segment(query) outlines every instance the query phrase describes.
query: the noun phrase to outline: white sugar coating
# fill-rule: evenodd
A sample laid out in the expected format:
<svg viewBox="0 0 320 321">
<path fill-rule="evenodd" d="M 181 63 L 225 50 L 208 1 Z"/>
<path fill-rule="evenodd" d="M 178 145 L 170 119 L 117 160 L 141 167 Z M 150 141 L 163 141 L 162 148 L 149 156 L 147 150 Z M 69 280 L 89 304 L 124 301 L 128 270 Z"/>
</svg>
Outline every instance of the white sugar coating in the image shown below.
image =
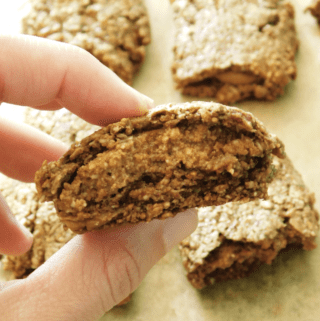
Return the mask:
<svg viewBox="0 0 320 321">
<path fill-rule="evenodd" d="M 257 0 L 253 1 L 243 0 L 171 0 L 172 4 L 175 27 L 174 42 L 174 61 L 172 67 L 173 75 L 178 87 L 185 94 L 216 97 L 219 102 L 230 103 L 252 96 L 259 99 L 275 99 L 279 94 L 283 94 L 283 88 L 288 82 L 296 77 L 296 68 L 294 57 L 298 44 L 294 23 L 294 10 L 292 5 L 283 1 L 265 0 Z"/>
<path fill-rule="evenodd" d="M 145 57 L 145 47 L 150 41 L 150 31 L 149 22 L 146 10 L 141 0 L 30 0 L 31 8 L 30 12 L 22 21 L 24 33 L 67 43 L 80 47 L 88 51 L 112 70 L 127 83 L 131 84 L 133 75 L 139 68 Z"/>
<path fill-rule="evenodd" d="M 69 145 L 76 141 L 79 141 L 85 137 L 89 135 L 100 128 L 99 126 L 93 125 L 85 121 L 76 115 L 64 108 L 56 111 L 42 111 L 31 108 L 26 108 L 25 115 L 25 122 L 31 125 L 60 140 Z"/>
<path fill-rule="evenodd" d="M 229 203 L 222 206 L 198 208 L 199 223 L 195 232 L 181 243 L 181 248 L 186 249 L 182 253 L 184 260 L 189 260 L 189 267 L 191 272 L 198 264 L 204 264 L 204 259 L 208 256 L 210 252 L 219 247 L 222 243 L 223 238 L 235 241 L 250 242 L 256 243 L 260 241 L 276 239 L 280 229 L 288 224 L 307 238 L 312 238 L 317 235 L 319 228 L 319 220 L 317 211 L 313 207 L 314 199 L 314 195 L 308 191 L 299 175 L 292 166 L 291 162 L 287 158 L 284 160 L 274 159 L 274 164 L 278 171 L 274 179 L 270 184 L 268 190 L 269 200 L 257 200 L 245 204 L 233 203 Z"/>
</svg>

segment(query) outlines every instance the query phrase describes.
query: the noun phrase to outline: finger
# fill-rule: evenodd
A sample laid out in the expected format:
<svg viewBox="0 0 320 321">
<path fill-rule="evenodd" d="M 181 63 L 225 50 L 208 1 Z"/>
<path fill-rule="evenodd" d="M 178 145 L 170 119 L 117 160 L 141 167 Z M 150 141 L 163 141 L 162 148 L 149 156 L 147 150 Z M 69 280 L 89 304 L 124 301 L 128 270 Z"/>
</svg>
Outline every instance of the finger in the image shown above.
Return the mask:
<svg viewBox="0 0 320 321">
<path fill-rule="evenodd" d="M 173 218 L 162 221 L 155 220 L 151 222 L 124 226 L 103 231 L 88 233 L 82 236 L 77 236 L 68 243 L 45 263 L 29 276 L 22 288 L 16 285 L 4 290 L 0 295 L 0 311 L 6 301 L 7 314 L 14 320 L 19 320 L 16 316 L 23 316 L 25 320 L 29 320 L 35 315 L 41 320 L 83 320 L 95 320 L 134 291 L 152 266 L 170 249 L 194 230 L 196 226 L 196 215 L 194 210 L 189 210 Z"/>
<path fill-rule="evenodd" d="M 46 104 L 39 106 L 34 107 L 37 109 L 49 111 L 54 111 L 59 109 L 63 107 L 63 106 L 56 101 L 54 101 L 56 100 L 52 101 Z"/>
<path fill-rule="evenodd" d="M 152 100 L 141 94 L 126 84 L 114 73 L 86 51 L 78 47 L 67 44 L 32 36 L 20 35 L 0 35 L 0 100 L 9 103 L 47 109 L 57 109 L 63 106 L 82 118 L 91 123 L 102 126 L 125 117 L 136 116 L 144 114 L 152 104 Z"/>
<path fill-rule="evenodd" d="M 17 279 L 19 280 L 2 281 L 0 283 L 0 293 L 3 290 L 15 285 L 19 285 L 20 282 L 20 285 L 22 280 Z"/>
<path fill-rule="evenodd" d="M 13 255 L 20 255 L 28 251 L 31 247 L 33 238 L 31 233 L 15 219 L 8 206 L 1 194 L 0 195 L 0 253 L 4 254 Z"/>
<path fill-rule="evenodd" d="M 16 179 L 26 182 L 33 182 L 35 173 L 41 166 L 44 160 L 52 161 L 57 159 L 66 152 L 68 148 L 65 144 L 38 130 L 26 124 L 17 124 L 10 120 L 0 117 L 0 171 L 10 177 Z"/>
</svg>

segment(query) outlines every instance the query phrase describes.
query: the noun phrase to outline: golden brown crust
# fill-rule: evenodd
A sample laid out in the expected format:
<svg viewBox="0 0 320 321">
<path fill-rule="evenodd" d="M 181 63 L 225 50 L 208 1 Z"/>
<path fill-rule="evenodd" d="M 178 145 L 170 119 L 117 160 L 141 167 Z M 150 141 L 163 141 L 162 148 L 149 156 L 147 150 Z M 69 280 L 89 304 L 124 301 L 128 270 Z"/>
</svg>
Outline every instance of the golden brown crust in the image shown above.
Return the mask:
<svg viewBox="0 0 320 321">
<path fill-rule="evenodd" d="M 180 249 L 188 279 L 197 288 L 201 288 L 214 282 L 234 278 L 239 278 L 250 274 L 255 268 L 264 263 L 270 264 L 281 250 L 291 244 L 300 245 L 307 250 L 313 250 L 316 246 L 314 241 L 319 229 L 319 214 L 314 208 L 314 194 L 309 192 L 300 175 L 294 168 L 290 160 L 287 158 L 283 160 L 273 159 L 277 172 L 274 179 L 270 184 L 268 190 L 269 200 L 257 200 L 246 204 L 230 203 L 214 208 L 209 207 L 198 209 L 199 223 L 197 230 L 190 236 L 181 242 Z"/>
<path fill-rule="evenodd" d="M 144 60 L 145 56 L 145 46 L 150 43 L 150 28 L 146 10 L 141 0 L 110 0 L 106 1 L 92 0 L 31 0 L 32 8 L 30 13 L 23 20 L 23 33 L 47 38 L 72 44 L 87 50 L 112 70 L 127 83 L 132 84 L 133 74 L 137 71 Z"/>
<path fill-rule="evenodd" d="M 161 105 L 154 109 L 144 116 L 122 120 L 117 123 L 111 124 L 73 145 L 69 151 L 59 160 L 48 164 L 45 162 L 35 177 L 37 189 L 43 200 L 53 200 L 61 221 L 76 233 L 126 222 L 148 221 L 154 218 L 166 218 L 188 208 L 198 206 L 217 205 L 236 200 L 248 201 L 253 199 L 266 197 L 266 184 L 272 175 L 271 160 L 272 153 L 282 157 L 283 145 L 276 137 L 267 133 L 263 125 L 250 114 L 236 108 L 213 103 L 193 102 L 193 103 Z"/>
<path fill-rule="evenodd" d="M 267 0 L 259 1 L 225 0 L 216 1 L 208 0 L 174 0 L 172 6 L 174 14 L 175 30 L 174 61 L 172 67 L 173 76 L 178 88 L 185 94 L 202 97 L 207 96 L 215 97 L 220 103 L 231 103 L 251 97 L 259 99 L 273 100 L 284 92 L 284 88 L 290 81 L 296 77 L 296 66 L 294 58 L 298 45 L 294 23 L 294 10 L 292 5 L 283 1 Z"/>
</svg>

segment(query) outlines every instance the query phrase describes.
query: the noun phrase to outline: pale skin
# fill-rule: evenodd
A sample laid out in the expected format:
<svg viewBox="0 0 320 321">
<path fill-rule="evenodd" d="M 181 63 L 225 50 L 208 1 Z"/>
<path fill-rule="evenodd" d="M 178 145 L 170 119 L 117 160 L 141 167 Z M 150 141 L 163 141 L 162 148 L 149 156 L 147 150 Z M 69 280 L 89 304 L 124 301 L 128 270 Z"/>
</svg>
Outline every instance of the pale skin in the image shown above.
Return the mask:
<svg viewBox="0 0 320 321">
<path fill-rule="evenodd" d="M 0 282 L 0 311 L 2 320 L 34 320 L 36 315 L 38 320 L 96 320 L 136 289 L 146 274 L 155 263 L 180 241 L 195 230 L 197 222 L 195 210 L 189 210 L 172 218 L 163 221 L 155 220 L 149 223 L 132 224 L 106 230 L 86 233 L 75 237 L 26 279 L 6 282 Z M 152 100 L 128 86 L 111 71 L 88 53 L 79 48 L 65 44 L 29 36 L 10 36 L 0 35 L 0 102 L 23 105 L 45 110 L 57 110 L 63 106 L 90 123 L 102 126 L 125 117 L 140 116 L 153 106 Z M 58 159 L 69 148 L 65 144 L 35 129 L 11 122 L 1 117 L 1 105 L 0 108 L 0 171 L 13 178 L 26 182 L 32 182 L 36 171 L 45 159 L 49 161 Z M 23 229 L 15 219 L 4 199 L 0 196 L 0 253 L 18 255 L 27 252 L 32 244 L 32 235 Z"/>
</svg>

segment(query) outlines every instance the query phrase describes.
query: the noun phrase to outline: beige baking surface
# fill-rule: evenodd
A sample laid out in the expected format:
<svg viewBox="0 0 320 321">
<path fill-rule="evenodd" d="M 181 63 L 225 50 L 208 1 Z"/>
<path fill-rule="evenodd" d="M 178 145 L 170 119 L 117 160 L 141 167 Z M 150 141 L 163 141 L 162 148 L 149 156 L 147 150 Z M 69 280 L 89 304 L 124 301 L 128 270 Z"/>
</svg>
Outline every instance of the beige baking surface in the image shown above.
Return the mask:
<svg viewBox="0 0 320 321">
<path fill-rule="evenodd" d="M 115 308 L 104 316 L 100 321 L 161 321 L 165 320 L 198 321 L 269 320 L 294 321 L 316 321 L 320 319 L 320 240 L 318 249 L 310 252 L 300 250 L 284 253 L 270 266 L 264 266 L 252 276 L 241 280 L 235 280 L 217 284 L 201 291 L 195 290 L 186 280 L 177 248 L 172 251 L 153 268 L 134 294 L 131 302 L 125 306 Z M 320 209 L 320 31 L 314 19 L 303 11 L 308 4 L 307 0 L 295 0 L 296 22 L 301 45 L 297 56 L 298 72 L 297 80 L 288 86 L 285 95 L 274 102 L 243 102 L 237 106 L 253 113 L 265 124 L 270 131 L 275 133 L 285 142 L 287 153 L 303 176 L 306 184 L 316 193 L 317 208 Z M 173 26 L 169 0 L 145 0 L 150 16 L 152 32 L 152 43 L 147 50 L 147 59 L 134 83 L 134 87 L 153 98 L 156 104 L 171 102 L 191 101 L 193 97 L 184 97 L 174 90 L 170 69 Z M 21 10 L 17 10 L 23 0 L 0 1 L 0 27 L 2 32 L 17 32 L 19 17 Z M 0 108 L 0 113 L 4 110 L 11 111 L 12 107 L 4 104 Z M 0 271 L 0 278 L 4 279 L 4 273 Z M 17 106 L 13 110 L 21 110 Z"/>
</svg>

